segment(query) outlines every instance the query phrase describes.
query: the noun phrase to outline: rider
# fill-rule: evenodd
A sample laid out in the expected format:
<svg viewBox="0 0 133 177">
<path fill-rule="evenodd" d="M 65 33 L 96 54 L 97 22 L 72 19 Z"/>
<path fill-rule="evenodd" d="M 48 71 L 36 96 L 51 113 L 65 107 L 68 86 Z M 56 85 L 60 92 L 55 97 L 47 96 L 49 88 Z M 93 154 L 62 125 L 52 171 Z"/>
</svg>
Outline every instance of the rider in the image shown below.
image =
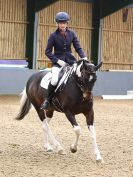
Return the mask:
<svg viewBox="0 0 133 177">
<path fill-rule="evenodd" d="M 47 96 L 45 100 L 41 106 L 41 109 L 48 109 L 50 102 L 52 96 L 56 87 L 58 81 L 58 77 L 61 66 L 62 67 L 66 66 L 67 64 L 72 65 L 76 60 L 76 59 L 73 55 L 71 49 L 71 45 L 72 43 L 74 47 L 80 58 L 88 60 L 87 59 L 87 58 L 83 51 L 77 38 L 75 33 L 69 29 L 68 28 L 68 23 L 70 19 L 68 13 L 64 12 L 60 12 L 56 14 L 55 19 L 56 22 L 58 26 L 57 30 L 50 35 L 48 41 L 47 46 L 45 52 L 46 56 L 51 60 L 53 64 L 52 71 L 52 76 L 51 83 L 49 83 Z M 54 53 L 52 53 L 53 47 L 54 49 Z"/>
</svg>

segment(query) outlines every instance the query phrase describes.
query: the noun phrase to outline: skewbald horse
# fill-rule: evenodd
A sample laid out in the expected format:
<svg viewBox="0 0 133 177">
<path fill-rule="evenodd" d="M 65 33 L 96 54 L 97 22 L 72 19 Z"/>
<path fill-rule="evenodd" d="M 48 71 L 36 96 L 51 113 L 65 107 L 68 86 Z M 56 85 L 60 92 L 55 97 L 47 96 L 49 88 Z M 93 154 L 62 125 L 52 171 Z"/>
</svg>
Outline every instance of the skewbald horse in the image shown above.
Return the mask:
<svg viewBox="0 0 133 177">
<path fill-rule="evenodd" d="M 42 122 L 42 126 L 44 130 L 45 136 L 45 147 L 47 151 L 55 151 L 63 154 L 64 150 L 60 143 L 56 139 L 53 134 L 50 128 L 49 123 L 53 115 L 54 111 L 62 112 L 64 113 L 74 129 L 75 135 L 76 133 L 76 138 L 73 144 L 71 144 L 70 149 L 73 153 L 77 151 L 77 147 L 80 134 L 81 133 L 81 129 L 76 120 L 75 115 L 82 113 L 86 118 L 86 122 L 91 135 L 95 154 L 97 162 L 102 162 L 102 158 L 96 141 L 96 136 L 94 124 L 93 98 L 92 94 L 92 90 L 96 80 L 97 80 L 96 71 L 101 67 L 102 63 L 96 66 L 92 64 L 85 60 L 79 60 L 70 67 L 69 68 L 69 76 L 66 85 L 61 89 L 57 89 L 53 96 L 50 106 L 47 110 L 41 110 L 40 107 L 45 98 L 47 90 L 41 87 L 40 83 L 42 79 L 49 71 L 40 71 L 32 75 L 29 79 L 23 93 L 21 100 L 21 105 L 19 113 L 16 119 L 19 120 L 23 119 L 30 109 L 32 104 L 37 112 L 39 117 Z"/>
</svg>

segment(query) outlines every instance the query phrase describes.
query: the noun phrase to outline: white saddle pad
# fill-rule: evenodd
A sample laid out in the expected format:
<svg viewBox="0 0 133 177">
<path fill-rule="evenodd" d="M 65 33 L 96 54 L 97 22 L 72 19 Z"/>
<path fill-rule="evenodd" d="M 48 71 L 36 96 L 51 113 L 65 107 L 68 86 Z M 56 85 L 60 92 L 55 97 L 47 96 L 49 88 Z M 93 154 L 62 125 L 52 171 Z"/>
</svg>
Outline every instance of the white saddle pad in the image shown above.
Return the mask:
<svg viewBox="0 0 133 177">
<path fill-rule="evenodd" d="M 40 85 L 42 87 L 46 89 L 48 89 L 48 86 L 52 76 L 52 74 L 53 73 L 49 72 L 42 78 Z"/>
<path fill-rule="evenodd" d="M 66 85 L 68 79 L 70 75 L 70 73 L 71 75 L 74 70 L 73 66 L 72 68 L 71 66 L 70 70 L 66 71 L 63 75 L 56 88 L 55 93 L 57 91 L 60 86 L 64 83 Z M 52 73 L 50 72 L 48 72 L 42 79 L 40 85 L 42 87 L 46 89 L 48 89 L 49 82 L 50 82 L 52 77 Z"/>
</svg>

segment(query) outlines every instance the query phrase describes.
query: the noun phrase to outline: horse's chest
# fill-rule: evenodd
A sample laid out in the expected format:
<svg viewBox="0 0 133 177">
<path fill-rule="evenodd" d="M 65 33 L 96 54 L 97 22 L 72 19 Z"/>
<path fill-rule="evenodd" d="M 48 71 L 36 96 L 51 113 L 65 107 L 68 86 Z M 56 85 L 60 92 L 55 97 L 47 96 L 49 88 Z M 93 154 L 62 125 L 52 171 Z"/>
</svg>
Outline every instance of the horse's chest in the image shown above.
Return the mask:
<svg viewBox="0 0 133 177">
<path fill-rule="evenodd" d="M 76 102 L 73 104 L 69 103 L 70 110 L 75 114 L 77 114 L 85 112 L 88 110 L 92 109 L 93 105 L 93 99 L 91 99 L 87 100 L 82 98 L 81 100 Z"/>
</svg>

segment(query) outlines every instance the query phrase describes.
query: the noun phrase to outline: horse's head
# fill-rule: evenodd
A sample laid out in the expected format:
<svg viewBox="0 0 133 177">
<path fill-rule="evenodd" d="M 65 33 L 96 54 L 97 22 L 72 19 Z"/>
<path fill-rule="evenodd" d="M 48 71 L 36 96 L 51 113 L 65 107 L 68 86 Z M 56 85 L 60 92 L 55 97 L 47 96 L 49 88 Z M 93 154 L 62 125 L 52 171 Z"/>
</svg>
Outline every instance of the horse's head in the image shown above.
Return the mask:
<svg viewBox="0 0 133 177">
<path fill-rule="evenodd" d="M 77 63 L 77 67 L 76 72 L 77 78 L 80 83 L 82 90 L 84 93 L 91 92 L 93 88 L 94 84 L 97 79 L 96 71 L 102 66 L 102 61 L 99 65 L 95 66 L 96 65 L 92 64 L 85 60 L 79 60 Z"/>
</svg>

